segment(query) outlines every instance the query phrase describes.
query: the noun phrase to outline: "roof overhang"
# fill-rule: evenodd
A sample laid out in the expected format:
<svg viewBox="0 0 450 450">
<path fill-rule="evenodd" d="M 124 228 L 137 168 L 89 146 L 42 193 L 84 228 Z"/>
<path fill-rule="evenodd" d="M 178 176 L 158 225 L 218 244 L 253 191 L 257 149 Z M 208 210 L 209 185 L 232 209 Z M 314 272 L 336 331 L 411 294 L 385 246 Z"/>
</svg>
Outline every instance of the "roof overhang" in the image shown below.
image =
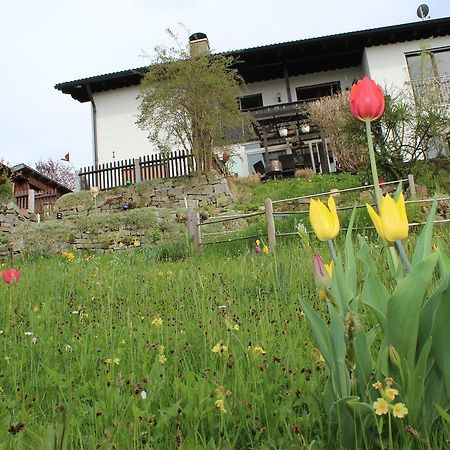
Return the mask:
<svg viewBox="0 0 450 450">
<path fill-rule="evenodd" d="M 429 38 L 450 35 L 450 17 L 420 21 L 399 25 L 300 40 L 226 52 L 221 54 L 232 56 L 237 59 L 236 67 L 246 83 L 282 78 L 286 70 L 291 76 L 328 70 L 357 66 L 361 64 L 364 49 L 368 47 Z M 81 102 L 86 102 L 90 100 L 89 89 L 92 94 L 104 91 L 138 85 L 148 68 L 139 68 L 56 84 L 55 88 Z"/>
</svg>

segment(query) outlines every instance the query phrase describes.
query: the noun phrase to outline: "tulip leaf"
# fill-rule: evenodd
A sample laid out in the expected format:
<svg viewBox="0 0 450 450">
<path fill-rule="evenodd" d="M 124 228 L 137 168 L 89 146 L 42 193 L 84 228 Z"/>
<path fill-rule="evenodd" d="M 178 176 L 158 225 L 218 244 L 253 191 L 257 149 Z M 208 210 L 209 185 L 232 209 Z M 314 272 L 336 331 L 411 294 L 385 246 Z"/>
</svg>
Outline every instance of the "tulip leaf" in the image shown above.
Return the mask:
<svg viewBox="0 0 450 450">
<path fill-rule="evenodd" d="M 435 406 L 441 417 L 445 422 L 450 425 L 450 414 L 444 410 L 445 409 L 440 406 L 441 405 L 435 404 Z"/>
<path fill-rule="evenodd" d="M 403 183 L 404 182 L 400 181 L 397 186 L 396 190 L 393 195 L 394 200 L 397 201 L 398 201 L 400 195 L 403 190 Z"/>
<path fill-rule="evenodd" d="M 371 309 L 375 316 L 382 331 L 384 331 L 386 326 L 386 318 L 389 293 L 386 288 L 381 282 L 378 277 L 373 271 L 369 271 L 361 293 L 361 301 Z"/>
<path fill-rule="evenodd" d="M 426 376 L 428 358 L 431 350 L 432 342 L 432 337 L 430 336 L 424 346 L 418 360 L 417 364 L 414 369 L 409 375 L 408 391 L 405 393 L 411 422 L 413 423 L 417 422 L 418 418 L 420 417 L 424 398 L 424 387 Z"/>
<path fill-rule="evenodd" d="M 427 289 L 432 279 L 433 273 L 439 256 L 435 253 L 429 255 L 422 261 L 416 264 L 411 271 L 406 277 L 399 281 L 397 286 L 387 305 L 387 312 L 386 317 L 390 318 L 386 323 L 386 345 L 392 345 L 398 352 L 401 359 L 405 359 L 411 368 L 415 366 L 415 359 L 419 329 L 420 317 L 422 306 Z"/>
<path fill-rule="evenodd" d="M 357 280 L 356 263 L 354 251 L 354 247 L 352 237 L 353 228 L 356 210 L 355 207 L 352 212 L 348 226 L 345 242 L 345 273 L 348 285 L 353 293 L 356 293 L 357 287 Z"/>
<path fill-rule="evenodd" d="M 358 330 L 355 334 L 354 346 L 355 346 L 355 367 L 358 391 L 359 395 L 364 397 L 373 367 L 370 345 L 371 339 L 368 339 L 366 333 L 362 330 Z"/>
<path fill-rule="evenodd" d="M 450 352 L 448 347 L 450 342 L 450 329 L 449 325 L 450 309 L 450 294 L 449 277 L 447 277 L 447 287 L 441 294 L 441 301 L 436 311 L 434 326 L 432 331 L 433 335 L 433 353 L 435 360 L 437 366 L 444 379 L 445 389 L 447 393 L 447 398 L 450 399 Z"/>
<path fill-rule="evenodd" d="M 330 369 L 331 370 L 333 366 L 333 359 L 331 339 L 330 333 L 328 328 L 326 324 L 314 309 L 304 300 L 300 300 L 301 306 L 306 316 L 308 322 L 312 330 L 320 350 Z"/>
<path fill-rule="evenodd" d="M 432 247 L 432 234 L 433 222 L 435 217 L 437 206 L 437 201 L 438 200 L 434 199 L 431 209 L 429 213 L 427 221 L 424 227 L 421 232 L 416 244 L 415 249 L 412 260 L 412 265 L 416 264 L 423 260 L 431 251 Z"/>
<path fill-rule="evenodd" d="M 348 287 L 347 283 L 343 269 L 341 263 L 339 256 L 335 265 L 333 273 L 331 286 L 331 290 L 336 301 L 340 312 L 343 318 L 348 313 L 349 305 L 354 297 L 354 292 Z"/>
</svg>

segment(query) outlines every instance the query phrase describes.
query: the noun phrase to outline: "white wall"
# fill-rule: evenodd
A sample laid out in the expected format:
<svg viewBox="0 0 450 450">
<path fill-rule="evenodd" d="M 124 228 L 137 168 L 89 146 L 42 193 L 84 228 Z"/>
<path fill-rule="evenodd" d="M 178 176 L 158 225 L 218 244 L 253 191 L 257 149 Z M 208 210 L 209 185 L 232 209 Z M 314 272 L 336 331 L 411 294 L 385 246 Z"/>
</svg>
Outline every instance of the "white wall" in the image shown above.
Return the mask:
<svg viewBox="0 0 450 450">
<path fill-rule="evenodd" d="M 141 130 L 136 124 L 139 106 L 139 101 L 137 97 L 139 93 L 139 86 L 133 86 L 125 88 L 96 93 L 93 95 L 97 113 L 97 140 L 99 163 L 114 161 L 147 155 L 156 152 L 147 137 L 147 133 Z M 115 155 L 113 160 L 113 150 Z"/>
<path fill-rule="evenodd" d="M 373 47 L 365 48 L 364 58 L 367 63 L 367 70 L 366 74 L 384 88 L 391 89 L 403 89 L 405 82 L 409 82 L 409 76 L 405 54 L 411 52 L 419 51 L 423 48 L 428 49 L 450 46 L 450 36 L 427 39 L 422 41 L 413 41 Z"/>
</svg>

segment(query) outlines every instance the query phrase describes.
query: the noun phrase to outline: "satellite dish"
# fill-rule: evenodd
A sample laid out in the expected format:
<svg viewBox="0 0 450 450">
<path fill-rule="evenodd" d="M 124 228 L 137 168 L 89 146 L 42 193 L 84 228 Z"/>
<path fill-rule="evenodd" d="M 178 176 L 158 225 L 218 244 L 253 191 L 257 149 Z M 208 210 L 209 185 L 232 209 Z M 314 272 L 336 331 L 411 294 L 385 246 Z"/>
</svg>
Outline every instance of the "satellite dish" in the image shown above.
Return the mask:
<svg viewBox="0 0 450 450">
<path fill-rule="evenodd" d="M 429 8 L 428 5 L 424 4 L 422 4 L 418 7 L 417 12 L 417 16 L 423 20 L 424 19 L 428 16 L 429 12 Z"/>
</svg>

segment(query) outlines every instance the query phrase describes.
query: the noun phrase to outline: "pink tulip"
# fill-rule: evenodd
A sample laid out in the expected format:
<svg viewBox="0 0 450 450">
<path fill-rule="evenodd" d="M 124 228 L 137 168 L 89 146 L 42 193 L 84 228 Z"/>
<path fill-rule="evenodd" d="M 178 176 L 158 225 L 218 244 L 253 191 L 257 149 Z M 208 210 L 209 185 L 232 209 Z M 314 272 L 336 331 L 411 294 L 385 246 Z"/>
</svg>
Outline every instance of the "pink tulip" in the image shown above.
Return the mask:
<svg viewBox="0 0 450 450">
<path fill-rule="evenodd" d="M 18 282 L 20 278 L 21 272 L 20 274 L 20 270 L 16 269 L 7 269 L 2 272 L 2 276 L 5 283 L 9 285 L 13 284 L 14 282 Z"/>
<path fill-rule="evenodd" d="M 317 289 L 329 289 L 331 282 L 331 278 L 320 255 L 316 254 L 313 258 L 314 272 L 314 278 Z"/>
<path fill-rule="evenodd" d="M 261 252 L 261 248 L 260 246 L 256 246 L 255 248 L 255 252 L 258 254 L 262 253 Z"/>
<path fill-rule="evenodd" d="M 350 94 L 350 109 L 354 117 L 362 121 L 371 121 L 379 119 L 383 115 L 385 108 L 385 98 L 381 87 L 372 80 L 367 77 L 365 77 L 353 85 Z"/>
</svg>

